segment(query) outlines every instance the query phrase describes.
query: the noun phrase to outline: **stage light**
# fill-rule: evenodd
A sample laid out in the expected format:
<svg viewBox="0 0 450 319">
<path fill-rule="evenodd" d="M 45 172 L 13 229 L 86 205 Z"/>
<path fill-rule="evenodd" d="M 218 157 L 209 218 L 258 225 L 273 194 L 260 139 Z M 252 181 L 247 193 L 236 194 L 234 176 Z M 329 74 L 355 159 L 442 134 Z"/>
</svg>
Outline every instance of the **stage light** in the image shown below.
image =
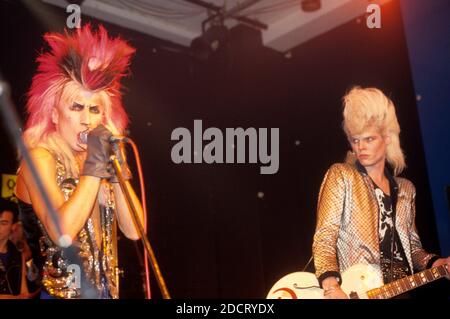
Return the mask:
<svg viewBox="0 0 450 319">
<path fill-rule="evenodd" d="M 213 25 L 208 29 L 199 37 L 195 38 L 191 43 L 191 52 L 194 57 L 200 60 L 206 60 L 227 45 L 229 40 L 229 32 L 228 28 L 223 25 Z"/>
<path fill-rule="evenodd" d="M 321 7 L 321 1 L 319 0 L 302 0 L 301 3 L 302 10 L 306 12 L 311 12 L 319 10 Z"/>
</svg>

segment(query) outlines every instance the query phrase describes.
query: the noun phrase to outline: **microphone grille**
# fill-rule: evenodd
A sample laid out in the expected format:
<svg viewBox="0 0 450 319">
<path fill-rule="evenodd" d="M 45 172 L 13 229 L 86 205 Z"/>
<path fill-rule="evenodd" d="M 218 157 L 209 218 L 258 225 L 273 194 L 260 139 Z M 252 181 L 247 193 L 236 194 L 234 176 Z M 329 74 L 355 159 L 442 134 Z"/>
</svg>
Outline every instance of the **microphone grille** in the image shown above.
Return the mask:
<svg viewBox="0 0 450 319">
<path fill-rule="evenodd" d="M 80 140 L 83 144 L 87 144 L 88 133 L 90 132 L 86 131 L 88 130 L 84 131 L 79 134 L 79 138 Z"/>
</svg>

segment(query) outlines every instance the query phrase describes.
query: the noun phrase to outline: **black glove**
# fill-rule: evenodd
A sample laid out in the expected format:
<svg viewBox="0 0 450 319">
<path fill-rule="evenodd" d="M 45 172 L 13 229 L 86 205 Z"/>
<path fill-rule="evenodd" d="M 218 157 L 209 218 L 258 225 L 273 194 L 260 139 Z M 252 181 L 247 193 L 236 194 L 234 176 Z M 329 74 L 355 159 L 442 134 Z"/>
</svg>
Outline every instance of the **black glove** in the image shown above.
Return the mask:
<svg viewBox="0 0 450 319">
<path fill-rule="evenodd" d="M 113 143 L 112 148 L 113 152 L 116 156 L 118 160 L 124 180 L 129 180 L 133 177 L 132 176 L 131 172 L 127 163 L 126 156 L 125 146 L 123 142 L 119 141 Z M 112 176 L 109 180 L 109 182 L 114 183 L 118 183 L 119 181 L 118 177 L 112 164 L 110 164 L 109 169 L 112 175 Z"/>
<path fill-rule="evenodd" d="M 110 178 L 112 175 L 108 168 L 111 152 L 110 138 L 112 134 L 105 126 L 99 125 L 93 130 L 89 132 L 87 139 L 87 155 L 81 175 L 95 176 L 101 178 Z"/>
</svg>

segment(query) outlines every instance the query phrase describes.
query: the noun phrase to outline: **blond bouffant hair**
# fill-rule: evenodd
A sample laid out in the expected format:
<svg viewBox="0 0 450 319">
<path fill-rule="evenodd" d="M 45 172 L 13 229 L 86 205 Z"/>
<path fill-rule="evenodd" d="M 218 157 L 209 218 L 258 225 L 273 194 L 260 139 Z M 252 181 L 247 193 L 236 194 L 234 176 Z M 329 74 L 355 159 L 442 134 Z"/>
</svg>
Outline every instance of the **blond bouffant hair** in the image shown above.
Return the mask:
<svg viewBox="0 0 450 319">
<path fill-rule="evenodd" d="M 343 115 L 344 119 L 343 124 L 343 129 L 348 137 L 355 134 L 359 134 L 368 127 L 376 127 L 381 135 L 385 137 L 390 137 L 391 142 L 387 145 L 386 156 L 388 162 L 394 170 L 394 174 L 397 175 L 403 171 L 406 166 L 405 161 L 405 157 L 401 148 L 399 139 L 400 127 L 396 115 L 394 104 L 383 92 L 376 88 L 363 88 L 356 86 L 351 89 L 343 98 L 343 107 L 344 105 Z M 348 156 L 346 161 L 355 161 L 354 156 Z"/>
</svg>

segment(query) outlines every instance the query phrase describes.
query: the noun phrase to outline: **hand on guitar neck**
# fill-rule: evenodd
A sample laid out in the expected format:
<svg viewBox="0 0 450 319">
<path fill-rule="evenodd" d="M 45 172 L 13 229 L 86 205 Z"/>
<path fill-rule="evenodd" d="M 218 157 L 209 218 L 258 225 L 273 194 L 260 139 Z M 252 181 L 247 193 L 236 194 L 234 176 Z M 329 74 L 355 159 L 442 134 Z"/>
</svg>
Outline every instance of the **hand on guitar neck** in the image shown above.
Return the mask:
<svg viewBox="0 0 450 319">
<path fill-rule="evenodd" d="M 328 277 L 323 280 L 322 285 L 324 292 L 324 298 L 327 299 L 348 299 L 348 297 L 346 293 L 342 290 L 336 278 L 334 277 Z"/>
<path fill-rule="evenodd" d="M 446 258 L 440 258 L 438 259 L 433 263 L 432 267 L 435 267 L 447 264 L 447 269 L 450 269 L 450 256 Z M 446 276 L 446 279 L 450 280 L 450 274 Z"/>
</svg>

